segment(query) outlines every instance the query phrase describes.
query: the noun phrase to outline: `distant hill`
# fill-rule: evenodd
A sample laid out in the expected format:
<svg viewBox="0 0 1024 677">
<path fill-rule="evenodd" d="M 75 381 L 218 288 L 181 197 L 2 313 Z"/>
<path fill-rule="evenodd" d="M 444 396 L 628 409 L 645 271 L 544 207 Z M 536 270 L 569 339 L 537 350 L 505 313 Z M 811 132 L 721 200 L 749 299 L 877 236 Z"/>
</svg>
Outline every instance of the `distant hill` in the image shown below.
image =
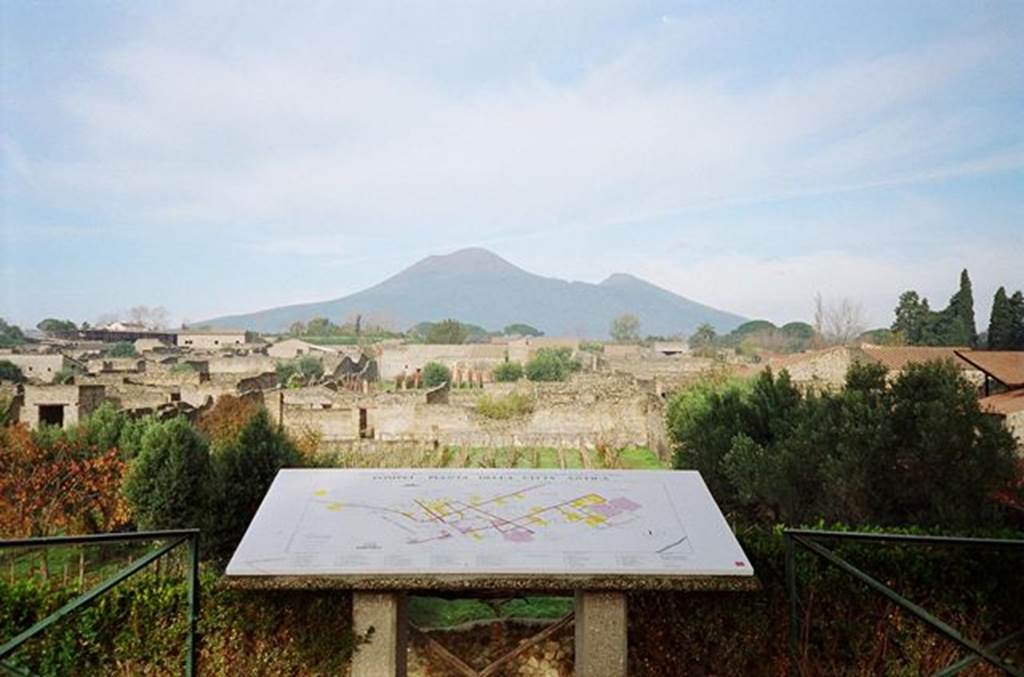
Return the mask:
<svg viewBox="0 0 1024 677">
<path fill-rule="evenodd" d="M 743 317 L 695 302 L 627 274 L 615 273 L 599 284 L 573 282 L 531 274 L 485 249 L 471 248 L 440 256 L 430 256 L 371 288 L 335 300 L 278 307 L 254 313 L 213 318 L 194 324 L 241 328 L 265 332 L 283 332 L 293 323 L 321 315 L 338 323 L 360 312 L 364 317 L 383 318 L 403 330 L 419 322 L 452 318 L 497 330 L 511 323 L 525 322 L 551 335 L 568 335 L 593 338 L 607 338 L 612 319 L 627 312 L 638 315 L 642 335 L 690 334 L 701 323 L 710 323 L 720 333 L 728 332 L 744 321 Z"/>
</svg>

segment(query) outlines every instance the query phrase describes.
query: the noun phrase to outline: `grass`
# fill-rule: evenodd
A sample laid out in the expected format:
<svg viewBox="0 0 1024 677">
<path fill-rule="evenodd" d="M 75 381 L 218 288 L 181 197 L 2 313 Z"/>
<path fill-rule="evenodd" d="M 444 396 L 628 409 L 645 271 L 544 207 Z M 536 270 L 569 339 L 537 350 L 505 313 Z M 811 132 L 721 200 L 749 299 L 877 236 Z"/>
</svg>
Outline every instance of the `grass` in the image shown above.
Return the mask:
<svg viewBox="0 0 1024 677">
<path fill-rule="evenodd" d="M 478 399 L 475 406 L 475 411 L 482 416 L 493 419 L 506 420 L 523 416 L 532 412 L 534 405 L 533 399 L 529 396 L 518 393 L 510 393 L 503 396 L 495 396 L 485 395 Z"/>
<path fill-rule="evenodd" d="M 557 449 L 545 447 L 485 448 L 479 447 L 467 448 L 445 447 L 435 451 L 427 451 L 413 447 L 376 454 L 368 454 L 356 451 L 324 452 L 316 458 L 320 467 L 339 467 L 362 468 L 384 467 L 391 468 L 491 468 L 556 469 L 560 468 L 575 469 L 590 467 L 594 469 L 664 469 L 669 467 L 660 460 L 654 452 L 644 447 L 628 447 L 620 450 L 588 451 L 586 455 L 587 461 L 578 449 Z"/>
<path fill-rule="evenodd" d="M 436 628 L 449 627 L 469 622 L 502 618 L 543 619 L 558 619 L 573 610 L 573 601 L 572 597 L 527 597 L 510 600 L 504 604 L 492 606 L 479 599 L 446 599 L 414 596 L 410 598 L 408 610 L 410 620 L 416 625 L 422 628 Z"/>
</svg>

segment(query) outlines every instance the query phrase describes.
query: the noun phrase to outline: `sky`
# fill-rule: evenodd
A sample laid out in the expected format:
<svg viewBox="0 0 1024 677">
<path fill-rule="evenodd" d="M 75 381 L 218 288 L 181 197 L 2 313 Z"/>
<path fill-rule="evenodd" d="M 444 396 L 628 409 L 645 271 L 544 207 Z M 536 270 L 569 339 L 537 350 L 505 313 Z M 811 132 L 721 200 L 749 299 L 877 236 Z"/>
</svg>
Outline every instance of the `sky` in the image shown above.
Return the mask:
<svg viewBox="0 0 1024 677">
<path fill-rule="evenodd" d="M 861 303 L 870 326 L 888 326 L 899 292 L 912 288 L 944 307 L 965 266 L 973 279 L 978 327 L 984 330 L 995 289 L 1024 287 L 1024 7 L 1022 2 L 546 2 L 289 2 L 61 3 L 0 0 L 0 316 L 27 327 L 48 316 L 86 321 L 139 304 L 166 307 L 175 322 L 343 296 L 378 282 L 424 256 L 483 246 L 533 273 L 594 282 L 625 271 L 705 304 L 778 323 L 812 317 L 814 294 Z"/>
</svg>

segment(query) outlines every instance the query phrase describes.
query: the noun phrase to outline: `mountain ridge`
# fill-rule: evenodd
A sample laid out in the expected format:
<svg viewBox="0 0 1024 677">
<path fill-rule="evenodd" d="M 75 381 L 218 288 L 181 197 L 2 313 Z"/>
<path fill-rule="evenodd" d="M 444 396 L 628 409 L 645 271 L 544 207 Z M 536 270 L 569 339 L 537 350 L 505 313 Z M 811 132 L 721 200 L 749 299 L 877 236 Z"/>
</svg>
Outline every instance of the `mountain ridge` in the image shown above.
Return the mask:
<svg viewBox="0 0 1024 677">
<path fill-rule="evenodd" d="M 380 282 L 361 291 L 332 300 L 287 305 L 250 313 L 221 316 L 195 324 L 234 327 L 266 332 L 284 332 L 292 323 L 322 316 L 339 323 L 358 313 L 405 329 L 421 321 L 434 321 L 450 317 L 495 330 L 516 322 L 528 323 L 549 335 L 569 335 L 594 338 L 607 337 L 612 319 L 628 312 L 640 317 L 640 331 L 646 335 L 688 334 L 705 321 L 722 334 L 744 322 L 744 317 L 694 301 L 627 273 L 614 273 L 597 284 L 541 276 L 524 270 L 485 248 L 464 248 L 448 254 L 427 256 Z"/>
</svg>

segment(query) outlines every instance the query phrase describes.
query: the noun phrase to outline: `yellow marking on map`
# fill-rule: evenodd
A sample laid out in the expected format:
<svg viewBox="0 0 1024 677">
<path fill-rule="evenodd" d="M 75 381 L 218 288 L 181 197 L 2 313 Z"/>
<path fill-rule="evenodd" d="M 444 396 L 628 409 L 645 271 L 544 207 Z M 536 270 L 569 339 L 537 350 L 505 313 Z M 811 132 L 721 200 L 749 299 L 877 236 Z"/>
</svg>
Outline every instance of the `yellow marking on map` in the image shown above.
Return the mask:
<svg viewBox="0 0 1024 677">
<path fill-rule="evenodd" d="M 543 526 L 547 524 L 547 523 L 544 519 L 537 517 L 532 517 L 530 521 L 534 524 L 541 526 Z"/>
<path fill-rule="evenodd" d="M 603 517 L 598 515 L 592 515 L 587 517 L 585 521 L 588 525 L 595 526 L 603 523 L 607 520 Z"/>
<path fill-rule="evenodd" d="M 318 497 L 322 497 L 327 495 L 327 490 L 323 489 L 318 489 L 313 492 L 313 495 Z"/>
<path fill-rule="evenodd" d="M 482 540 L 482 536 L 477 532 L 470 532 L 470 536 L 475 540 L 479 541 Z"/>
<path fill-rule="evenodd" d="M 578 514 L 566 512 L 562 512 L 567 521 L 573 522 L 578 521 L 582 519 Z"/>
<path fill-rule="evenodd" d="M 333 502 L 326 505 L 326 509 L 332 511 L 339 511 L 342 507 L 342 503 Z"/>
</svg>

